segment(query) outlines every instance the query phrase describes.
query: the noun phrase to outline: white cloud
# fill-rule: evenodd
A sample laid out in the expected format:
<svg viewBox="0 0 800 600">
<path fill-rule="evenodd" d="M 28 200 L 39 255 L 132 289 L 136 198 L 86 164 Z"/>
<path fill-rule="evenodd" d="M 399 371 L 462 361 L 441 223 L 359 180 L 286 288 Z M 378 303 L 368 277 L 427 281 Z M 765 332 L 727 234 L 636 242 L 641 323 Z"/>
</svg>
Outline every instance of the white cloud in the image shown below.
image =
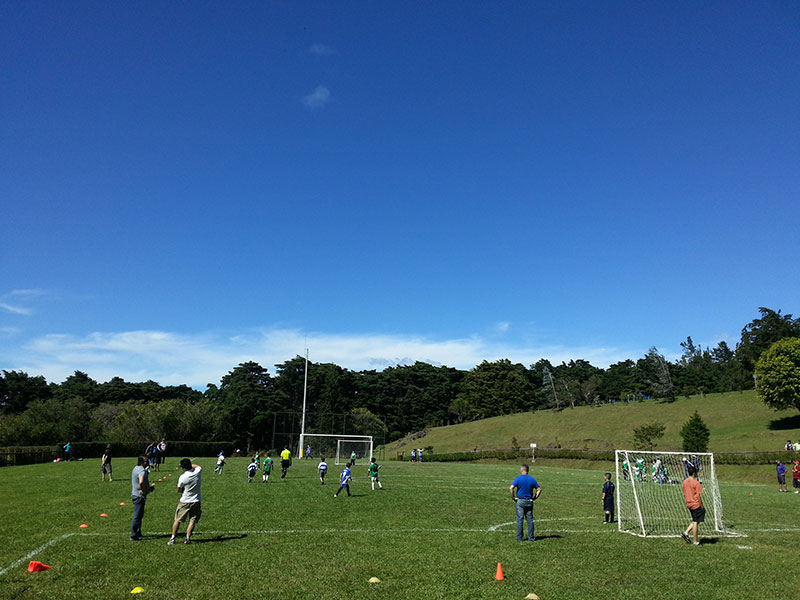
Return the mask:
<svg viewBox="0 0 800 600">
<path fill-rule="evenodd" d="M 328 56 L 334 53 L 333 49 L 330 47 L 320 43 L 315 43 L 308 49 L 309 53 L 313 55 L 324 56 Z"/>
<path fill-rule="evenodd" d="M 322 108 L 328 104 L 331 100 L 331 94 L 328 88 L 324 86 L 318 86 L 309 94 L 303 97 L 301 101 L 307 108 Z"/>
<path fill-rule="evenodd" d="M 14 314 L 27 316 L 32 314 L 32 310 L 24 307 L 11 305 L 0 301 L 0 310 L 2 310 Z"/>
<path fill-rule="evenodd" d="M 555 363 L 581 358 L 601 367 L 642 353 L 608 348 L 515 345 L 511 343 L 497 344 L 478 336 L 441 340 L 417 336 L 374 334 L 339 334 L 306 332 L 286 329 L 272 329 L 228 335 L 212 332 L 190 335 L 159 331 L 97 332 L 85 336 L 47 335 L 34 339 L 21 348 L 0 353 L 1 367 L 45 376 L 48 381 L 60 382 L 76 370 L 84 371 L 97 381 L 106 381 L 117 375 L 131 381 L 155 380 L 164 385 L 186 384 L 203 389 L 207 383 L 218 383 L 220 378 L 241 362 L 256 361 L 274 374 L 274 365 L 304 354 L 306 346 L 310 349 L 310 361 L 318 363 L 328 362 L 356 371 L 408 364 L 418 361 L 470 370 L 485 360 L 491 361 L 503 358 L 529 366 L 543 357 Z"/>
</svg>

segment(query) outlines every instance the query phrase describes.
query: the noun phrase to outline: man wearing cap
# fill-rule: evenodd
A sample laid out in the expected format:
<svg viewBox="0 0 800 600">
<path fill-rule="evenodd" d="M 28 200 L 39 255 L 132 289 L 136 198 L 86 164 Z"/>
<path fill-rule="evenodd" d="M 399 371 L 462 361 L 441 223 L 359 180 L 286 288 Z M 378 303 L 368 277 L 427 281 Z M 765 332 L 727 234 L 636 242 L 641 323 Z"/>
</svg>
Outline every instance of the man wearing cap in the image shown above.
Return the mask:
<svg viewBox="0 0 800 600">
<path fill-rule="evenodd" d="M 785 475 L 787 468 L 781 460 L 776 460 L 776 468 L 777 478 L 779 485 L 779 492 L 789 492 L 786 488 Z"/>
<path fill-rule="evenodd" d="M 523 541 L 523 522 L 527 518 L 527 536 L 528 541 L 535 541 L 534 532 L 533 503 L 539 496 L 541 492 L 541 488 L 536 480 L 528 474 L 530 468 L 526 463 L 520 466 L 520 474 L 513 481 L 510 487 L 511 498 L 516 502 L 516 522 L 517 526 L 516 541 Z"/>
<path fill-rule="evenodd" d="M 188 520 L 188 522 L 184 544 L 190 544 L 192 533 L 201 516 L 201 467 L 191 462 L 187 457 L 180 461 L 180 466 L 184 472 L 180 477 L 177 484 L 177 491 L 182 494 L 176 510 L 170 539 L 167 545 L 173 545 L 181 522 Z"/>
</svg>

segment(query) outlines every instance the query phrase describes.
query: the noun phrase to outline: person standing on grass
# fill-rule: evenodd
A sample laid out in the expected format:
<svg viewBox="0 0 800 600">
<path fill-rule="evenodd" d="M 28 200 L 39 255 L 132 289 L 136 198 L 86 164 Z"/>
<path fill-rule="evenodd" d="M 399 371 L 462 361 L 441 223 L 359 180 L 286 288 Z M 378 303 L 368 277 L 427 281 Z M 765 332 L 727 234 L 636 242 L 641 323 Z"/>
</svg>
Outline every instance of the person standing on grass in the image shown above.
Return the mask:
<svg viewBox="0 0 800 600">
<path fill-rule="evenodd" d="M 101 460 L 101 481 L 105 481 L 105 479 L 107 473 L 109 478 L 108 480 L 109 482 L 113 481 L 112 476 L 112 466 L 111 461 L 112 455 L 111 444 L 108 444 L 102 455 Z"/>
<path fill-rule="evenodd" d="M 702 492 L 702 487 L 700 483 L 697 479 L 697 469 L 691 464 L 688 468 L 688 477 L 683 481 L 682 486 L 686 505 L 690 513 L 692 520 L 685 531 L 681 533 L 681 537 L 688 543 L 692 543 L 696 546 L 700 546 L 698 534 L 699 524 L 704 522 L 705 512 L 700 495 Z"/>
<path fill-rule="evenodd" d="M 225 457 L 223 451 L 220 451 L 217 458 L 217 462 L 214 471 L 214 473 L 221 475 L 223 471 L 225 463 Z"/>
<path fill-rule="evenodd" d="M 321 461 L 318 465 L 318 472 L 321 485 L 325 485 L 325 478 L 327 471 L 328 467 L 325 461 L 325 457 L 321 457 Z"/>
<path fill-rule="evenodd" d="M 517 526 L 516 541 L 524 541 L 523 534 L 523 524 L 525 519 L 527 519 L 527 538 L 530 542 L 535 541 L 534 531 L 533 502 L 541 495 L 541 488 L 535 478 L 529 475 L 529 467 L 526 463 L 520 466 L 520 474 L 513 481 L 509 489 L 512 499 L 516 504 L 516 522 Z"/>
<path fill-rule="evenodd" d="M 785 475 L 787 468 L 780 459 L 779 461 L 778 459 L 776 468 L 778 484 L 779 484 L 779 492 L 787 492 L 785 479 Z"/>
<path fill-rule="evenodd" d="M 800 461 L 794 461 L 792 469 L 793 485 L 795 495 L 800 493 Z"/>
<path fill-rule="evenodd" d="M 158 445 L 159 454 L 158 455 L 159 465 L 164 464 L 167 452 L 167 444 L 166 440 L 162 436 L 162 438 Z M 158 469 L 160 471 L 160 465 Z"/>
<path fill-rule="evenodd" d="M 268 452 L 265 457 L 264 462 L 262 478 L 262 482 L 266 483 L 269 479 L 270 474 L 273 467 L 273 460 L 270 453 Z"/>
<path fill-rule="evenodd" d="M 416 449 L 412 449 L 410 454 L 411 456 L 411 462 L 416 462 Z"/>
<path fill-rule="evenodd" d="M 602 490 L 602 495 L 603 507 L 605 515 L 604 520 L 604 524 L 610 523 L 614 523 L 614 499 L 615 485 L 611 480 L 612 474 L 607 472 L 604 476 L 605 479 Z"/>
<path fill-rule="evenodd" d="M 381 466 L 377 464 L 375 457 L 372 457 L 370 464 L 368 467 L 368 473 L 371 479 L 371 483 L 372 489 L 374 492 L 376 482 L 380 490 L 382 489 L 382 485 L 379 479 L 378 471 L 380 470 Z"/>
<path fill-rule="evenodd" d="M 790 452 L 794 451 L 794 446 L 791 440 L 787 440 L 787 442 L 785 446 L 785 450 L 788 452 Z"/>
<path fill-rule="evenodd" d="M 64 461 L 70 461 L 72 456 L 71 449 L 71 445 L 68 441 L 63 447 L 64 459 Z"/>
<path fill-rule="evenodd" d="M 348 462 L 345 467 L 342 471 L 340 475 L 340 486 L 336 493 L 332 496 L 335 498 L 339 496 L 338 495 L 344 488 L 347 492 L 347 495 L 350 496 L 352 495 L 350 491 L 349 482 L 352 478 L 350 468 L 352 464 Z"/>
<path fill-rule="evenodd" d="M 285 478 L 288 470 L 291 464 L 291 452 L 286 445 L 281 453 L 281 466 L 282 472 L 281 479 Z"/>
<path fill-rule="evenodd" d="M 150 486 L 147 466 L 149 462 L 149 458 L 144 455 L 138 456 L 137 465 L 132 469 L 131 484 L 132 484 L 131 497 L 133 504 L 133 514 L 131 525 L 130 540 L 137 541 L 143 537 L 141 529 L 147 495 L 153 491 L 154 487 Z"/>
<path fill-rule="evenodd" d="M 167 545 L 173 545 L 181 522 L 188 520 L 188 522 L 184 544 L 190 544 L 193 531 L 202 514 L 201 505 L 201 476 L 202 470 L 200 466 L 192 463 L 187 457 L 180 461 L 180 466 L 184 472 L 180 477 L 177 484 L 177 490 L 181 495 L 175 514 L 171 537 Z"/>
<path fill-rule="evenodd" d="M 350 460 L 351 465 L 354 466 L 355 466 L 356 462 L 356 458 L 357 458 L 355 450 L 354 449 L 351 453 Z"/>
</svg>

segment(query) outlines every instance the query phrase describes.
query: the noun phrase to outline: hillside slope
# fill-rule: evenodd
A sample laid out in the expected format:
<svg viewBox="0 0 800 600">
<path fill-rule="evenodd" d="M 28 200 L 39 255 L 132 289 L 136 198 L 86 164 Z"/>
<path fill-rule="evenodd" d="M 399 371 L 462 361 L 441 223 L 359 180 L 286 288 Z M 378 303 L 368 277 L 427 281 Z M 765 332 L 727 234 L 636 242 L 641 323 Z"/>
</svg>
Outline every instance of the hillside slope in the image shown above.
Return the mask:
<svg viewBox="0 0 800 600">
<path fill-rule="evenodd" d="M 411 449 L 432 446 L 435 453 L 510 448 L 514 437 L 520 447 L 527 448 L 530 443 L 537 443 L 538 447 L 553 447 L 599 449 L 631 448 L 634 428 L 646 423 L 658 422 L 666 425 L 665 435 L 656 446 L 657 451 L 681 450 L 680 429 L 696 409 L 711 430 L 710 451 L 774 451 L 782 449 L 787 439 L 800 439 L 800 414 L 793 410 L 773 411 L 756 398 L 755 390 L 750 391 L 681 398 L 671 404 L 651 401 L 570 408 L 559 411 L 547 410 L 503 416 L 451 426 L 431 428 L 422 438 L 411 436 L 387 445 L 387 458 L 393 458 L 397 452 L 404 452 L 407 458 Z"/>
</svg>

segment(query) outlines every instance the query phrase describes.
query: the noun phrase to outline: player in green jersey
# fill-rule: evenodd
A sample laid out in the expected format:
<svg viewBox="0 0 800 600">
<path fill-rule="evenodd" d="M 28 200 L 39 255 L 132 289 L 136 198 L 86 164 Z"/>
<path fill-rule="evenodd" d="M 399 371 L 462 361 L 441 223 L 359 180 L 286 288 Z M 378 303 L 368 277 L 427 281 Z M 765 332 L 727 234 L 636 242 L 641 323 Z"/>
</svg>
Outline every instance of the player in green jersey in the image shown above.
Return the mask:
<svg viewBox="0 0 800 600">
<path fill-rule="evenodd" d="M 368 467 L 368 473 L 371 479 L 372 490 L 374 491 L 376 482 L 380 490 L 382 489 L 382 485 L 379 479 L 378 473 L 381 466 L 377 464 L 376 460 L 373 456 Z"/>
</svg>

